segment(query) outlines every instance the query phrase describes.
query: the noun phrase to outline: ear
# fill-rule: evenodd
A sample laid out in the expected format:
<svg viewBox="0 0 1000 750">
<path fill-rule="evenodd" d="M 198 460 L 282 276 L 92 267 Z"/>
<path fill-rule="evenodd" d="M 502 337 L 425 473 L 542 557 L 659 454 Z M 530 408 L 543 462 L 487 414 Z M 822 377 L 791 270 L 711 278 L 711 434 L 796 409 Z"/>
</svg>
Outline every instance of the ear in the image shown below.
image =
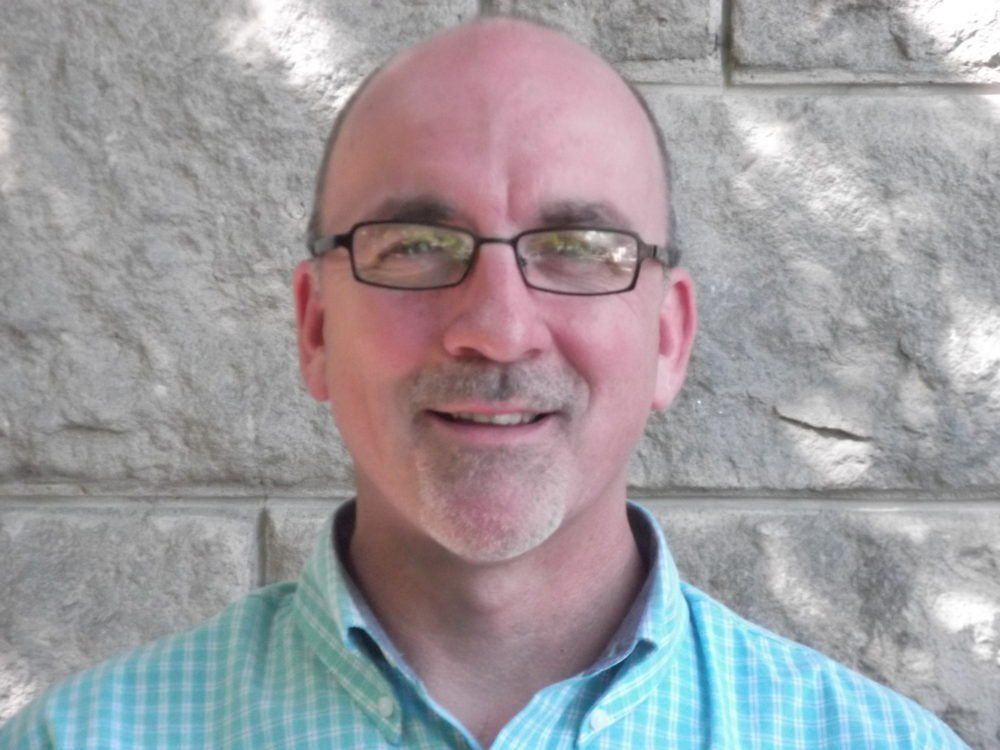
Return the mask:
<svg viewBox="0 0 1000 750">
<path fill-rule="evenodd" d="M 297 337 L 300 369 L 304 383 L 312 396 L 318 401 L 326 401 L 329 397 L 326 376 L 326 353 L 324 335 L 324 319 L 325 313 L 320 295 L 318 278 L 319 268 L 310 260 L 304 260 L 296 267 L 293 278 L 293 290 L 296 313 Z"/>
<path fill-rule="evenodd" d="M 670 405 L 680 390 L 684 380 L 697 326 L 697 316 L 692 279 L 685 269 L 675 268 L 666 271 L 670 276 L 659 314 L 659 346 L 656 381 L 652 409 L 665 409 Z"/>
</svg>

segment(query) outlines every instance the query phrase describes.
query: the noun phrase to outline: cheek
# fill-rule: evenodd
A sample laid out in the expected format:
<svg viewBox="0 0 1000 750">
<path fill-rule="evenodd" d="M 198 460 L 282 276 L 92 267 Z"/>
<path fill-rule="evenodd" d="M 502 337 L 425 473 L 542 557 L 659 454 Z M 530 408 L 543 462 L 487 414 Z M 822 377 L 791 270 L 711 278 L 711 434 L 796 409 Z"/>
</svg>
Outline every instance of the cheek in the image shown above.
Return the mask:
<svg viewBox="0 0 1000 750">
<path fill-rule="evenodd" d="M 594 395 L 604 395 L 617 401 L 643 396 L 647 390 L 651 394 L 654 381 L 659 337 L 654 315 L 642 305 L 623 301 L 619 304 L 608 305 L 606 310 L 596 306 L 565 312 L 563 320 L 569 321 L 560 339 L 567 357 L 587 381 Z"/>
<path fill-rule="evenodd" d="M 433 337 L 433 320 L 419 293 L 377 289 L 357 286 L 360 290 L 348 304 L 340 305 L 332 316 L 335 329 L 332 333 L 334 355 L 347 354 L 350 359 L 345 365 L 367 381 L 381 381 L 411 372 L 426 354 Z"/>
<path fill-rule="evenodd" d="M 622 306 L 610 315 L 592 313 L 575 315 L 572 331 L 565 331 L 563 354 L 588 384 L 589 398 L 584 418 L 585 426 L 579 435 L 581 443 L 576 447 L 585 464 L 593 466 L 608 464 L 616 467 L 623 463 L 641 436 L 650 412 L 654 394 L 658 345 L 658 327 L 647 321 L 653 316 Z"/>
<path fill-rule="evenodd" d="M 392 408 L 399 385 L 420 368 L 433 348 L 433 322 L 419 296 L 400 297 L 406 293 L 364 288 L 347 291 L 328 319 L 329 365 L 327 375 L 334 415 L 339 424 L 350 422 L 351 429 L 367 433 L 370 429 L 384 429 L 387 419 L 394 417 Z"/>
</svg>

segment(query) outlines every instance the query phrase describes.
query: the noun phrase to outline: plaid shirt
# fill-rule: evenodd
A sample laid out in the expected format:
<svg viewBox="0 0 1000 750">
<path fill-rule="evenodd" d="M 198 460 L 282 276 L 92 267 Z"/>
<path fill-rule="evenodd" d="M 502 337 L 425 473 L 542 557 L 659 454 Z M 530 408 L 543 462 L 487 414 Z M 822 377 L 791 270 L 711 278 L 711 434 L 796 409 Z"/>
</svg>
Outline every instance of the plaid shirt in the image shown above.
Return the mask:
<svg viewBox="0 0 1000 750">
<path fill-rule="evenodd" d="M 430 696 L 387 639 L 346 574 L 330 538 L 349 534 L 353 507 L 337 514 L 336 535 L 328 522 L 298 582 L 277 584 L 258 590 L 194 630 L 164 639 L 83 673 L 51 689 L 0 729 L 0 750 L 55 748 L 107 750 L 183 750 L 275 748 L 479 748 L 476 739 Z M 629 515 L 650 568 L 642 592 L 603 656 L 585 673 L 542 689 L 502 730 L 491 747 L 532 750 L 547 748 L 717 748 L 721 750 L 833 748 L 907 748 L 934 750 L 967 747 L 944 724 L 912 702 L 813 651 L 750 624 L 698 590 L 681 582 L 658 525 L 647 512 L 632 504 Z"/>
</svg>

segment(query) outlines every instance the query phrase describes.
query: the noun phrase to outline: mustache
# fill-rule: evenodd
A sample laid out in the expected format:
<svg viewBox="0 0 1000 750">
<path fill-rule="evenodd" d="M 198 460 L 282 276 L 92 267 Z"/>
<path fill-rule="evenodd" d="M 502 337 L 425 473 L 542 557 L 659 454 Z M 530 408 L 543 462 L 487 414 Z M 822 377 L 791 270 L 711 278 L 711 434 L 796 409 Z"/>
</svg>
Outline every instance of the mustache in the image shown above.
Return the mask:
<svg viewBox="0 0 1000 750">
<path fill-rule="evenodd" d="M 581 376 L 570 367 L 556 363 L 526 362 L 500 365 L 493 363 L 451 361 L 419 371 L 411 380 L 408 391 L 409 403 L 422 410 L 453 401 L 474 400 L 505 402 L 514 401 L 539 411 L 570 411 L 572 407 L 579 406 L 586 393 L 586 386 Z"/>
</svg>

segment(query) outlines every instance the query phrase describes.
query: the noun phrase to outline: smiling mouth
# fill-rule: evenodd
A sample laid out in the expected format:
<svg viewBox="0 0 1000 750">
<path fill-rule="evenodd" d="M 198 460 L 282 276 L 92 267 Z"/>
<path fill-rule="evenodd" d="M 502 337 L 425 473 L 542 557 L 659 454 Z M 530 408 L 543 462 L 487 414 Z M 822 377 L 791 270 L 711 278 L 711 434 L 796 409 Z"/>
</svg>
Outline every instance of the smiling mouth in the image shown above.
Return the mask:
<svg viewBox="0 0 1000 750">
<path fill-rule="evenodd" d="M 517 412 L 493 414 L 466 412 L 449 412 L 431 411 L 431 413 L 445 420 L 453 423 L 508 427 L 537 423 L 547 416 L 547 413 L 524 412 Z"/>
</svg>

